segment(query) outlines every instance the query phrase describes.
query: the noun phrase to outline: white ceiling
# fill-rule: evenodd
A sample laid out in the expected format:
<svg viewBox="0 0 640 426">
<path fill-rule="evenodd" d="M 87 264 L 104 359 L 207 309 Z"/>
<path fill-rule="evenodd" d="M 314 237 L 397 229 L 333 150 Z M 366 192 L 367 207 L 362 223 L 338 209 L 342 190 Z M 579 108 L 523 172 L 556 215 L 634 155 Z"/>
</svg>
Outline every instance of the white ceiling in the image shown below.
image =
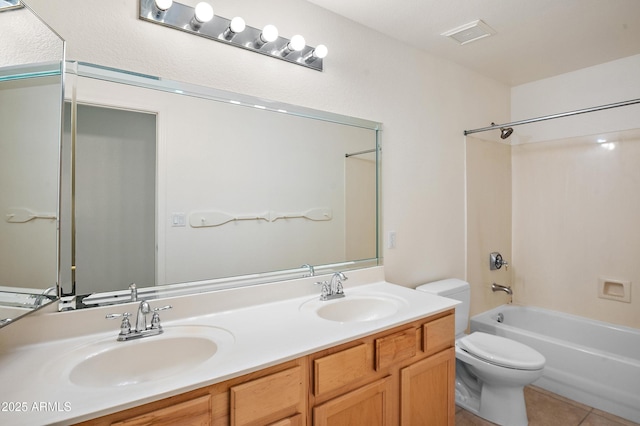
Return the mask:
<svg viewBox="0 0 640 426">
<path fill-rule="evenodd" d="M 511 86 L 517 85 L 568 72 L 640 53 L 640 0 L 308 0 L 313 3 L 439 57 L 445 58 Z M 495 35 L 462 45 L 440 34 L 478 19 L 482 20 L 496 31 Z"/>
</svg>

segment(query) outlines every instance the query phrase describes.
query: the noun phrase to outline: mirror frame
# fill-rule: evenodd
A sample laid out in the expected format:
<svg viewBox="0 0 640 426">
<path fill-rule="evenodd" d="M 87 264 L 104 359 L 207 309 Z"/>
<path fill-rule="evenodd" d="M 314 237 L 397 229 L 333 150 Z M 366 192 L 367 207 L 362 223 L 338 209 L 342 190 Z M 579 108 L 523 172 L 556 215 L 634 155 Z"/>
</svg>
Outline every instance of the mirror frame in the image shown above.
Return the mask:
<svg viewBox="0 0 640 426">
<path fill-rule="evenodd" d="M 260 98 L 194 84 L 170 80 L 159 77 L 78 61 L 67 61 L 66 73 L 75 77 L 83 77 L 156 90 L 229 104 L 230 103 L 244 107 L 259 108 L 272 112 L 358 127 L 374 131 L 375 137 L 375 147 L 370 150 L 376 156 L 376 237 L 375 258 L 361 260 L 340 262 L 335 264 L 306 266 L 290 269 L 236 276 L 170 284 L 164 284 L 151 287 L 137 288 L 137 296 L 148 300 L 166 297 L 198 293 L 286 280 L 297 279 L 303 277 L 382 265 L 381 244 L 382 239 L 381 226 L 381 140 L 382 123 Z M 60 299 L 59 310 L 68 310 L 131 302 L 131 293 L 128 289 L 91 294 L 83 299 L 81 304 L 76 305 L 75 294 L 65 295 Z M 76 100 L 74 94 L 71 99 L 64 99 L 71 102 L 74 109 Z"/>
</svg>

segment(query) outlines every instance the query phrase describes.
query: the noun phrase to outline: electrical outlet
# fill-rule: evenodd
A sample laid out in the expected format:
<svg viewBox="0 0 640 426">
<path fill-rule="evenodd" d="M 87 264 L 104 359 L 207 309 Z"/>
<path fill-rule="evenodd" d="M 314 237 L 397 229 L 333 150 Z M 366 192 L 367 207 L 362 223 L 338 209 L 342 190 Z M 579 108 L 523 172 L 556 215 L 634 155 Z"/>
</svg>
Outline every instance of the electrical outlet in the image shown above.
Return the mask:
<svg viewBox="0 0 640 426">
<path fill-rule="evenodd" d="M 392 249 L 394 249 L 396 246 L 396 233 L 395 231 L 391 231 L 388 233 L 387 242 L 387 248 Z"/>
</svg>

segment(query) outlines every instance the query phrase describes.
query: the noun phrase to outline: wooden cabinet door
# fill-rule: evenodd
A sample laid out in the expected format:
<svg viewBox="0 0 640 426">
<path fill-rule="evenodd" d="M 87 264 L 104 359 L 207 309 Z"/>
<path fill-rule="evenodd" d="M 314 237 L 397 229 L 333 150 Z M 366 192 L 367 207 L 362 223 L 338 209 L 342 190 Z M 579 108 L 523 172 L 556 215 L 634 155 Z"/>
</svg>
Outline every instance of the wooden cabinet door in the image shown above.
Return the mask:
<svg viewBox="0 0 640 426">
<path fill-rule="evenodd" d="M 401 426 L 443 426 L 448 425 L 453 426 L 455 422 L 455 351 L 453 347 L 409 366 L 401 370 L 400 422 Z"/>
<path fill-rule="evenodd" d="M 390 378 L 386 377 L 336 398 L 318 406 L 313 409 L 313 426 L 352 426 L 356 425 L 377 426 L 389 426 L 394 424 L 391 403 L 391 395 Z"/>
<path fill-rule="evenodd" d="M 141 415 L 125 420 L 113 423 L 112 426 L 143 426 L 148 425 L 165 426 L 207 426 L 211 425 L 210 396 L 206 395 L 198 398 L 169 406 Z"/>
</svg>

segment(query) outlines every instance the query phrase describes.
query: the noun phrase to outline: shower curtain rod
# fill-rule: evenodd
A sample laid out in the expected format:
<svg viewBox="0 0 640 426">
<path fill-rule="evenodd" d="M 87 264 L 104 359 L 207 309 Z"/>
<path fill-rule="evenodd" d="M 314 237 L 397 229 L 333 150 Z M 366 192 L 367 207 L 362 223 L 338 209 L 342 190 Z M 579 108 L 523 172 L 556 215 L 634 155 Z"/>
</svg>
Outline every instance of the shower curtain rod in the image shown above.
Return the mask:
<svg viewBox="0 0 640 426">
<path fill-rule="evenodd" d="M 353 156 L 361 155 L 362 154 L 371 153 L 376 151 L 376 148 L 371 148 L 373 149 L 365 150 L 361 151 L 352 153 L 346 153 L 345 156 L 347 158 Z"/>
<path fill-rule="evenodd" d="M 498 129 L 506 127 L 511 127 L 519 125 L 542 121 L 559 118 L 586 113 L 604 110 L 619 107 L 631 105 L 640 103 L 640 99 L 636 99 L 632 100 L 626 101 L 577 110 L 534 118 L 516 121 L 503 124 L 494 124 L 487 127 L 464 131 L 464 135 Z"/>
</svg>

